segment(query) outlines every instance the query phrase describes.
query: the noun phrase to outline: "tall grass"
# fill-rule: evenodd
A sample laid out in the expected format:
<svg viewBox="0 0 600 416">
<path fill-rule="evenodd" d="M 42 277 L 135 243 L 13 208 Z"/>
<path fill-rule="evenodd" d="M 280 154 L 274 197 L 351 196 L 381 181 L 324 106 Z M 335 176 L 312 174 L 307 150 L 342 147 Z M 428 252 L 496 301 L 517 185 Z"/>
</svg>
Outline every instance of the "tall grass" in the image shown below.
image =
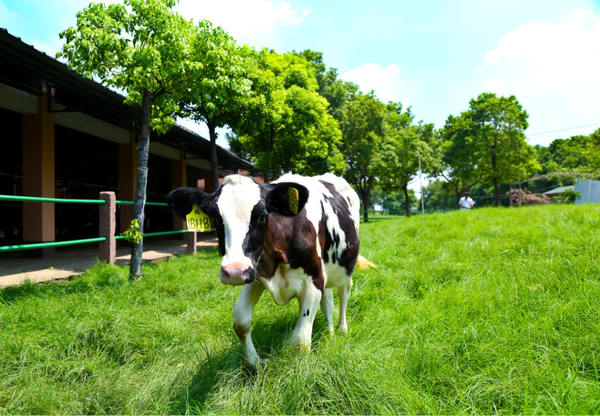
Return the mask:
<svg viewBox="0 0 600 416">
<path fill-rule="evenodd" d="M 241 357 L 241 349 L 231 327 L 231 312 L 240 289 L 220 285 L 217 275 L 220 260 L 214 249 L 155 265 L 144 265 L 144 279 L 129 284 L 126 269 L 97 264 L 82 277 L 67 283 L 29 284 L 0 290 L 0 413 L 39 414 L 325 414 L 485 414 L 508 413 L 545 414 L 600 414 L 600 268 L 598 263 L 600 206 L 534 206 L 517 209 L 484 209 L 362 224 L 361 253 L 380 268 L 358 273 L 349 303 L 349 335 L 329 337 L 322 313 L 316 318 L 312 352 L 307 355 L 285 347 L 297 316 L 297 306 L 275 307 L 267 293 L 258 304 L 254 315 L 253 338 L 266 365 L 256 370 L 247 369 Z"/>
</svg>

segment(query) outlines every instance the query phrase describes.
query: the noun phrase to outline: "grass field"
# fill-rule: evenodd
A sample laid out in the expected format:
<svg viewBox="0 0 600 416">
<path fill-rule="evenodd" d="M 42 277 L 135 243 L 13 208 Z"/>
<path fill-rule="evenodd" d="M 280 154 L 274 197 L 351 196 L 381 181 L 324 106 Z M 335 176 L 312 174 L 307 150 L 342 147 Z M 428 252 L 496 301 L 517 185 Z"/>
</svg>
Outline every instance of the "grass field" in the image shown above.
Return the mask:
<svg viewBox="0 0 600 416">
<path fill-rule="evenodd" d="M 0 414 L 398 414 L 600 414 L 600 206 L 546 206 L 515 209 L 484 209 L 362 224 L 361 253 L 381 267 L 356 274 L 349 306 L 349 335 L 329 337 L 323 315 L 319 312 L 315 324 L 312 351 L 308 356 L 285 347 L 297 316 L 297 302 L 278 308 L 266 294 L 255 308 L 253 338 L 266 365 L 253 372 L 244 367 L 239 343 L 231 327 L 231 312 L 240 290 L 220 284 L 217 275 L 220 260 L 215 249 L 155 265 L 144 265 L 144 279 L 130 284 L 125 269 L 98 264 L 84 276 L 67 283 L 31 284 L 0 290 Z"/>
</svg>

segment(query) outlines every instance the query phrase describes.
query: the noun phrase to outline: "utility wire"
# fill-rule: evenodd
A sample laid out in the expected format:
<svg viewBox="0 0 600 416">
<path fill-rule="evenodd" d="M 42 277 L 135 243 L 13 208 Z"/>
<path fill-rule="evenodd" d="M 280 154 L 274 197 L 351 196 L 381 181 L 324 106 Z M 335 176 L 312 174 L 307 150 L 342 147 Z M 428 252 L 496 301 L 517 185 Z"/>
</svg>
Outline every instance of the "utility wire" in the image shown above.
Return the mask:
<svg viewBox="0 0 600 416">
<path fill-rule="evenodd" d="M 547 134 L 551 133 L 564 131 L 593 126 L 600 125 L 600 123 L 596 123 L 587 125 L 580 126 L 567 128 L 555 130 L 550 131 L 527 134 L 527 136 L 531 136 L 538 135 Z"/>
</svg>

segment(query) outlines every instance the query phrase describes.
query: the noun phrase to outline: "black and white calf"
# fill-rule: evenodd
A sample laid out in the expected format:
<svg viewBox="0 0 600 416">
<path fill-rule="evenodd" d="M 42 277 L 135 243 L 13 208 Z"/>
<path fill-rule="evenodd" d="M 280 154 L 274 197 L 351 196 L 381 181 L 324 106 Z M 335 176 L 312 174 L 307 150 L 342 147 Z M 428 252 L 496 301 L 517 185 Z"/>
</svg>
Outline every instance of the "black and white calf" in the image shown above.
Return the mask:
<svg viewBox="0 0 600 416">
<path fill-rule="evenodd" d="M 285 305 L 293 298 L 298 298 L 300 309 L 299 317 L 290 342 L 310 350 L 313 324 L 319 303 L 328 322 L 329 330 L 333 333 L 333 288 L 337 288 L 340 305 L 338 328 L 342 333 L 347 333 L 346 308 L 352 285 L 352 274 L 358 261 L 358 269 L 373 265 L 359 254 L 359 200 L 356 193 L 345 180 L 332 174 L 310 177 L 288 174 L 268 185 L 259 185 L 250 177 L 238 175 L 227 176 L 222 186 L 211 195 L 194 188 L 178 188 L 168 195 L 167 200 L 174 212 L 183 217 L 191 211 L 193 204 L 198 204 L 202 210 L 214 219 L 219 237 L 219 249 L 223 257 L 219 277 L 224 284 L 244 285 L 233 312 L 233 327 L 241 342 L 246 358 L 254 365 L 259 359 L 251 339 L 251 328 L 253 309 L 265 289 L 269 291 L 276 304 Z"/>
</svg>

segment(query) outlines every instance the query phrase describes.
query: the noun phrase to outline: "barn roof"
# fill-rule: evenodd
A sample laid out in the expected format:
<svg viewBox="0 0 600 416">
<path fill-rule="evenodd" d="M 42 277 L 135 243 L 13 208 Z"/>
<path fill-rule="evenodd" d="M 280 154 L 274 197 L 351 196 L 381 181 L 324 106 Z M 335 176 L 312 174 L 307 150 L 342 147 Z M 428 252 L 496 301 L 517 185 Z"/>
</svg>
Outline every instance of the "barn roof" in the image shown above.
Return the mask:
<svg viewBox="0 0 600 416">
<path fill-rule="evenodd" d="M 570 186 L 566 186 L 558 187 L 543 193 L 545 195 L 555 195 L 564 193 L 567 190 L 573 190 L 574 188 L 574 186 L 572 185 Z"/>
<path fill-rule="evenodd" d="M 130 106 L 123 103 L 124 97 L 94 81 L 83 77 L 70 69 L 66 65 L 25 43 L 20 39 L 10 34 L 6 29 L 0 28 L 0 82 L 33 95 L 41 95 L 44 88 L 52 87 L 55 91 L 55 102 L 71 110 L 77 111 L 130 131 L 132 123 L 139 122 L 141 114 L 141 107 L 137 105 Z M 200 159 L 209 159 L 210 151 L 210 142 L 201 136 L 179 125 L 175 125 L 171 131 L 164 135 L 156 138 L 159 142 L 179 148 L 184 145 L 187 152 Z M 234 169 L 255 170 L 253 164 L 218 146 L 217 151 L 220 166 L 224 169 Z"/>
</svg>

